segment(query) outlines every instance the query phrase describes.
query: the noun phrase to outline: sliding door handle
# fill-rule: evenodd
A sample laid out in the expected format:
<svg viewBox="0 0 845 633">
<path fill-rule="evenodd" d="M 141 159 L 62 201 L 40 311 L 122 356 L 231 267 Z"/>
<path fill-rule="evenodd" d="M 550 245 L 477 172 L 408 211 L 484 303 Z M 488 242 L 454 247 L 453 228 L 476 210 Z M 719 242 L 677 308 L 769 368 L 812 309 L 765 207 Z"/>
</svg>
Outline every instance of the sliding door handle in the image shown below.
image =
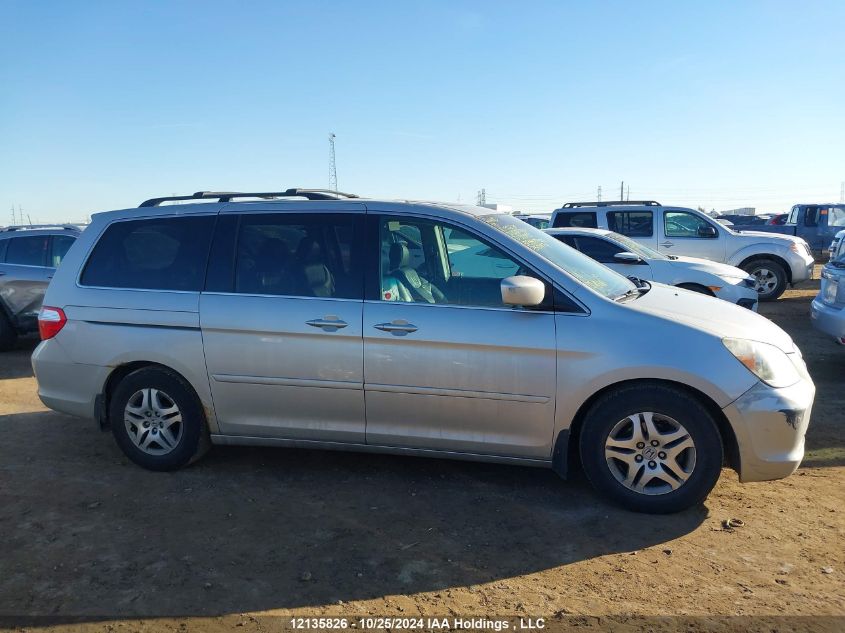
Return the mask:
<svg viewBox="0 0 845 633">
<path fill-rule="evenodd" d="M 405 335 L 414 332 L 418 330 L 417 326 L 400 319 L 389 323 L 381 323 L 374 325 L 375 328 L 384 331 L 389 332 L 395 335 Z"/>
<path fill-rule="evenodd" d="M 348 324 L 344 321 L 340 320 L 337 316 L 332 315 L 328 315 L 323 318 L 306 321 L 306 324 L 310 326 L 320 328 L 328 332 L 333 332 L 346 327 Z"/>
</svg>

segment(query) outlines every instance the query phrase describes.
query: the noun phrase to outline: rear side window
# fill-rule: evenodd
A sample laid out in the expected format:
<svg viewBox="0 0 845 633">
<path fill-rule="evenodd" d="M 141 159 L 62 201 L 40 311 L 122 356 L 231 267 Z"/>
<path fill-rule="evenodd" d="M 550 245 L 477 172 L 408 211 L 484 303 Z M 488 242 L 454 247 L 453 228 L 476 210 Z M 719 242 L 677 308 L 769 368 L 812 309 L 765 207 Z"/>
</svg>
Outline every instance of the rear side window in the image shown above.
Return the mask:
<svg viewBox="0 0 845 633">
<path fill-rule="evenodd" d="M 235 293 L 305 297 L 363 299 L 363 267 L 360 262 L 360 246 L 363 242 L 362 227 L 363 218 L 353 214 L 245 214 L 241 218 L 237 241 L 234 277 L 234 289 Z"/>
<path fill-rule="evenodd" d="M 48 252 L 50 238 L 49 234 L 40 236 L 31 236 L 10 238 L 7 249 L 6 258 L 6 263 L 13 264 L 35 266 L 45 266 Z"/>
<path fill-rule="evenodd" d="M 597 228 L 597 217 L 595 212 L 560 212 L 555 216 L 554 227 L 561 227 L 596 228 Z"/>
<path fill-rule="evenodd" d="M 82 285 L 117 288 L 163 290 L 199 291 L 203 283 L 215 216 L 196 216 L 192 217 L 162 218 L 116 222 L 107 228 L 95 247 L 84 269 L 81 280 Z"/>
<path fill-rule="evenodd" d="M 653 234 L 653 213 L 650 211 L 615 211 L 607 213 L 608 228 L 613 231 L 632 237 L 651 237 Z"/>
</svg>

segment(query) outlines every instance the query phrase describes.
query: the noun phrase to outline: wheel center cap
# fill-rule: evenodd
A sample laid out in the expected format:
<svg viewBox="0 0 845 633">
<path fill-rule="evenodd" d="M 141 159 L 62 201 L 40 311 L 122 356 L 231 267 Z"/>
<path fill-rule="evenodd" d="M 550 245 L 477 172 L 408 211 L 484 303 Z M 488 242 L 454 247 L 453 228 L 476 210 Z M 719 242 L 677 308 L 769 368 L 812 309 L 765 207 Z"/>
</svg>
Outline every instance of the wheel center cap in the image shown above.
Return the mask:
<svg viewBox="0 0 845 633">
<path fill-rule="evenodd" d="M 654 460 L 657 455 L 657 450 L 653 447 L 650 446 L 645 448 L 642 452 L 644 458 L 650 460 Z"/>
</svg>

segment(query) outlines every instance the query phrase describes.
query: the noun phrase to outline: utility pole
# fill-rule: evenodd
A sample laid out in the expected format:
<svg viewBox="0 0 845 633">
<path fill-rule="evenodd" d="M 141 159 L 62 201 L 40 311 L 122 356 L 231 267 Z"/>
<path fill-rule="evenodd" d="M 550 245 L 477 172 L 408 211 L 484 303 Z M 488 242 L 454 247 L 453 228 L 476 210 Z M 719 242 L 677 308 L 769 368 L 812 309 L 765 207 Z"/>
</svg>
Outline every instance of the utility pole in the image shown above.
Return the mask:
<svg viewBox="0 0 845 633">
<path fill-rule="evenodd" d="M 599 184 L 597 191 L 597 201 L 601 202 L 602 200 L 602 188 Z"/>
<path fill-rule="evenodd" d="M 630 201 L 630 185 L 628 185 L 626 189 L 626 201 Z"/>
<path fill-rule="evenodd" d="M 11 207 L 11 214 L 12 220 L 11 224 L 13 227 L 16 223 L 15 218 L 15 208 L 13 204 Z"/>
<path fill-rule="evenodd" d="M 845 203 L 845 181 L 840 182 L 840 203 Z"/>
<path fill-rule="evenodd" d="M 620 186 L 620 197 L 619 199 L 620 201 L 624 201 L 624 181 L 621 181 Z"/>
<path fill-rule="evenodd" d="M 337 178 L 335 152 L 335 140 L 336 136 L 334 133 L 330 133 L 328 138 L 329 140 L 330 151 L 329 156 L 329 189 L 336 192 L 338 191 Z"/>
<path fill-rule="evenodd" d="M 486 204 L 486 190 L 487 189 L 483 188 L 478 192 L 477 197 L 477 204 L 478 206 L 482 206 Z"/>
</svg>

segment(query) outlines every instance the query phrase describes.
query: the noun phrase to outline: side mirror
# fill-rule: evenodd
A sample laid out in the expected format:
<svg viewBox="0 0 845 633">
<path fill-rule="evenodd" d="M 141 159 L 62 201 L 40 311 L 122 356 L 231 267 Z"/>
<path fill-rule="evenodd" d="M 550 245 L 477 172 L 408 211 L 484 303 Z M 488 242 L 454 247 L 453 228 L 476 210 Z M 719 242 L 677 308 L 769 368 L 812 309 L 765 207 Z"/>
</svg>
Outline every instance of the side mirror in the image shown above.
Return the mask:
<svg viewBox="0 0 845 633">
<path fill-rule="evenodd" d="M 510 276 L 502 280 L 500 285 L 501 289 L 502 300 L 505 305 L 532 306 L 540 305 L 544 300 L 546 289 L 545 284 L 539 280 L 532 277 L 524 276 Z"/>
<path fill-rule="evenodd" d="M 703 237 L 710 238 L 717 237 L 718 234 L 716 229 L 712 226 L 706 225 L 708 226 L 699 226 L 697 233 L 699 237 Z"/>
<path fill-rule="evenodd" d="M 634 253 L 630 252 L 619 252 L 614 255 L 614 260 L 615 260 L 621 263 L 630 264 L 636 264 L 641 262 L 642 260 L 639 256 Z"/>
</svg>

